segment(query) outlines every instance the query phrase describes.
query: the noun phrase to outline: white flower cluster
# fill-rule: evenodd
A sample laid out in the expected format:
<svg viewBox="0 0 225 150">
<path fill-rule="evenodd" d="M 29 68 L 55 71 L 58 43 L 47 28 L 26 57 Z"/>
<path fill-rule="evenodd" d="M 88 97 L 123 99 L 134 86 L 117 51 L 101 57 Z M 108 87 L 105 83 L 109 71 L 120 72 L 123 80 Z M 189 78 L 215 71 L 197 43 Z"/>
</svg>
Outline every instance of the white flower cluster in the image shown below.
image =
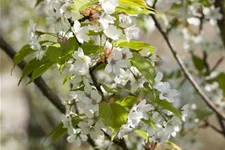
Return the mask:
<svg viewBox="0 0 225 150">
<path fill-rule="evenodd" d="M 36 57 L 39 61 L 40 60 L 42 59 L 45 52 L 46 51 L 42 50 L 42 48 L 38 40 L 38 37 L 35 32 L 36 32 L 36 25 L 31 19 L 30 24 L 30 26 L 28 30 L 28 32 L 30 39 L 30 47 L 34 50 L 36 50 Z"/>
<path fill-rule="evenodd" d="M 79 2 L 76 6 L 76 1 L 64 0 L 48 0 L 49 10 L 47 20 L 48 24 L 54 26 L 55 31 L 59 37 L 58 41 L 65 42 L 70 38 L 75 38 L 78 45 L 71 57 L 63 66 L 63 74 L 69 78 L 71 85 L 70 99 L 64 102 L 67 111 L 62 120 L 64 128 L 68 128 L 68 142 L 73 143 L 76 147 L 80 147 L 82 142 L 87 141 L 89 135 L 93 140 L 98 141 L 104 137 L 103 131 L 108 133 L 112 136 L 108 128 L 100 118 L 99 109 L 101 103 L 114 103 L 114 96 L 102 86 L 96 80 L 91 69 L 94 65 L 100 62 L 105 66 L 104 72 L 114 79 L 111 84 L 115 85 L 115 88 L 121 89 L 122 93 L 126 93 L 119 96 L 122 98 L 127 95 L 132 95 L 138 99 L 138 103 L 134 102 L 130 108 L 124 108 L 128 115 L 125 122 L 118 131 L 117 137 L 122 138 L 135 129 L 140 129 L 146 132 L 151 140 L 159 143 L 163 143 L 171 137 L 169 136 L 175 136 L 178 131 L 180 131 L 181 121 L 175 114 L 156 104 L 149 104 L 154 100 L 145 95 L 140 98 L 141 89 L 147 88 L 155 92 L 155 98 L 170 103 L 174 102 L 178 93 L 174 88 L 173 90 L 168 82 L 162 82 L 162 73 L 158 72 L 152 86 L 147 80 L 138 67 L 132 66 L 131 60 L 138 52 L 135 52 L 127 46 L 118 46 L 112 42 L 122 39 L 128 43 L 137 37 L 139 30 L 135 25 L 131 15 L 124 13 L 119 13 L 115 12 L 120 1 L 114 0 L 99 0 L 98 4 L 84 9 L 80 9 Z M 156 59 L 156 52 L 150 52 L 149 48 L 140 50 L 138 56 L 148 59 L 154 67 Z M 33 49 L 42 50 L 35 34 L 35 24 L 31 24 L 30 32 L 32 36 L 30 45 Z M 92 54 L 86 54 L 85 47 L 91 45 L 89 49 L 95 46 L 100 47 L 101 52 Z M 150 119 L 155 125 L 155 129 L 147 123 Z M 109 144 L 108 147 L 113 146 Z M 43 57 L 37 57 L 40 59 Z"/>
</svg>

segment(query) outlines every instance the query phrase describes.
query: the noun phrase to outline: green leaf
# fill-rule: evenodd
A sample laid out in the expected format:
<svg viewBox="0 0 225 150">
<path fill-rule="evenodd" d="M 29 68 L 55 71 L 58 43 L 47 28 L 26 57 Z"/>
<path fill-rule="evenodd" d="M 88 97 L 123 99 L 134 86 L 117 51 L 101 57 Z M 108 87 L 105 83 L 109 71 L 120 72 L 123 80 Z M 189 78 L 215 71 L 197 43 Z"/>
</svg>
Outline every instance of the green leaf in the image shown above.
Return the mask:
<svg viewBox="0 0 225 150">
<path fill-rule="evenodd" d="M 36 7 L 42 2 L 45 0 L 37 0 L 35 6 Z"/>
<path fill-rule="evenodd" d="M 74 6 L 73 7 L 75 11 L 79 11 L 82 7 L 83 6 L 88 3 L 89 3 L 89 0 L 73 0 Z"/>
<path fill-rule="evenodd" d="M 124 107 L 132 107 L 136 102 L 137 104 L 137 97 L 129 95 L 127 96 L 121 101 L 120 105 Z"/>
<path fill-rule="evenodd" d="M 142 121 L 149 125 L 155 130 L 156 130 L 156 127 L 153 121 L 149 118 L 148 120 L 144 120 L 144 118 Z"/>
<path fill-rule="evenodd" d="M 148 136 L 146 132 L 139 129 L 136 129 L 135 132 L 136 133 L 145 139 L 148 139 Z"/>
<path fill-rule="evenodd" d="M 99 0 L 93 0 L 93 1 L 86 3 L 79 8 L 79 10 L 81 10 L 92 6 L 98 4 Z"/>
<path fill-rule="evenodd" d="M 207 82 L 211 83 L 216 81 L 217 83 L 218 81 L 219 87 L 222 91 L 223 89 L 223 94 L 225 97 L 225 73 L 223 72 L 222 71 L 219 75 L 214 78 L 207 81 Z"/>
<path fill-rule="evenodd" d="M 174 143 L 170 141 L 166 141 L 165 143 L 173 147 L 174 149 L 178 150 L 182 150 L 179 146 Z"/>
<path fill-rule="evenodd" d="M 123 107 L 120 105 L 116 103 L 109 104 L 103 103 L 99 105 L 99 115 L 101 119 L 105 125 L 110 127 L 116 130 L 118 129 L 126 122 L 128 113 L 127 112 L 124 107 Z"/>
<path fill-rule="evenodd" d="M 18 83 L 18 85 L 20 84 L 23 78 L 31 73 L 32 71 L 45 63 L 46 63 L 50 60 L 46 57 L 44 57 L 40 60 L 39 60 L 35 58 L 33 59 L 29 62 L 27 64 L 24 68 L 22 74 L 22 75 Z"/>
<path fill-rule="evenodd" d="M 69 39 L 66 42 L 62 43 L 57 43 L 49 47 L 46 54 L 50 60 L 56 63 L 60 64 L 64 64 L 68 59 L 72 57 L 72 53 L 73 55 L 74 51 L 78 49 L 78 47 L 79 47 L 77 42 L 75 38 L 73 37 Z"/>
<path fill-rule="evenodd" d="M 154 79 L 156 75 L 155 69 L 154 68 L 150 60 L 143 57 L 138 53 L 133 53 L 133 58 L 131 59 L 132 65 L 136 67 L 143 75 L 152 86 L 154 83 Z"/>
<path fill-rule="evenodd" d="M 156 99 L 155 103 L 166 109 L 170 111 L 177 117 L 181 119 L 182 115 L 180 111 L 176 108 L 173 106 L 173 104 L 165 100 Z"/>
<path fill-rule="evenodd" d="M 53 62 L 49 60 L 48 62 L 47 62 L 35 69 L 34 70 L 31 77 L 30 82 L 29 80 L 28 84 L 32 82 L 38 77 L 40 76 L 51 67 L 54 63 Z"/>
<path fill-rule="evenodd" d="M 152 9 L 153 10 L 151 7 L 147 6 L 146 2 L 144 1 L 146 0 L 120 0 L 118 1 L 124 4 L 133 5 L 131 6 L 136 6 L 144 8 Z"/>
<path fill-rule="evenodd" d="M 210 110 L 204 109 L 196 109 L 195 112 L 196 115 L 199 120 L 205 119 L 207 117 L 213 114 L 211 113 L 213 112 L 208 111 Z"/>
<path fill-rule="evenodd" d="M 57 63 L 61 61 L 60 60 L 62 53 L 62 49 L 60 48 L 60 44 L 55 44 L 51 46 L 49 46 L 49 47 L 46 53 L 46 54 L 50 60 Z"/>
<path fill-rule="evenodd" d="M 19 52 L 15 55 L 13 60 L 14 64 L 14 67 L 22 61 L 23 61 L 24 58 L 28 55 L 34 52 L 36 50 L 31 49 L 30 46 L 31 45 L 27 45 L 23 46 Z"/>
<path fill-rule="evenodd" d="M 99 52 L 101 50 L 101 46 L 95 45 L 88 43 L 84 43 L 83 45 L 82 43 L 82 48 L 84 52 L 85 55 L 88 55 Z"/>
<path fill-rule="evenodd" d="M 204 68 L 204 61 L 199 57 L 193 54 L 192 56 L 192 60 L 196 69 L 200 72 L 202 72 Z"/>
<path fill-rule="evenodd" d="M 121 39 L 123 40 L 119 40 L 113 41 L 113 45 L 115 45 L 119 47 L 127 47 L 131 49 L 139 51 L 145 49 L 149 49 L 149 52 L 152 53 L 153 53 L 155 48 L 151 45 L 140 41 L 132 40 L 129 42 L 127 40 Z"/>
<path fill-rule="evenodd" d="M 63 123 L 58 124 L 50 133 L 49 133 L 47 138 L 49 138 L 51 140 L 49 145 L 45 146 L 48 147 L 49 147 L 60 138 L 64 136 L 67 132 L 67 128 L 63 128 Z M 45 144 L 46 139 L 44 142 Z"/>
<path fill-rule="evenodd" d="M 116 10 L 122 12 L 129 14 L 153 14 L 154 12 L 154 11 L 147 9 L 143 8 L 133 5 L 126 4 L 122 3 L 121 2 L 117 8 L 116 6 Z"/>
<path fill-rule="evenodd" d="M 103 86 L 103 87 L 107 92 L 112 93 L 116 93 L 120 90 L 118 90 L 114 88 L 112 88 L 108 85 L 103 82 L 102 81 L 101 86 Z"/>
</svg>

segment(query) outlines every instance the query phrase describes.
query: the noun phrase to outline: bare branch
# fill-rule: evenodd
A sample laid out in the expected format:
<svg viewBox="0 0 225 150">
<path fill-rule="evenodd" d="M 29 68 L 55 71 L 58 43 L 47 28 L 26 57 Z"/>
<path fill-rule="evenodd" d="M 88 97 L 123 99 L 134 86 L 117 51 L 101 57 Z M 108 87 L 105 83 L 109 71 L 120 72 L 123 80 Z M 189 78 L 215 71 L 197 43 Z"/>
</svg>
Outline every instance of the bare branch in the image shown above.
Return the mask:
<svg viewBox="0 0 225 150">
<path fill-rule="evenodd" d="M 223 61 L 224 60 L 224 56 L 222 56 L 216 63 L 212 68 L 210 71 L 211 72 L 215 71 L 218 67 Z"/>
<path fill-rule="evenodd" d="M 224 120 L 225 120 L 225 115 L 221 112 L 220 112 L 216 106 L 202 90 L 194 79 L 190 72 L 189 72 L 180 56 L 177 53 L 173 48 L 166 34 L 163 30 L 161 26 L 157 20 L 154 15 L 151 15 L 154 21 L 155 25 L 164 38 L 169 48 L 177 62 L 181 68 L 186 77 L 190 82 L 196 91 L 209 107 Z"/>
</svg>

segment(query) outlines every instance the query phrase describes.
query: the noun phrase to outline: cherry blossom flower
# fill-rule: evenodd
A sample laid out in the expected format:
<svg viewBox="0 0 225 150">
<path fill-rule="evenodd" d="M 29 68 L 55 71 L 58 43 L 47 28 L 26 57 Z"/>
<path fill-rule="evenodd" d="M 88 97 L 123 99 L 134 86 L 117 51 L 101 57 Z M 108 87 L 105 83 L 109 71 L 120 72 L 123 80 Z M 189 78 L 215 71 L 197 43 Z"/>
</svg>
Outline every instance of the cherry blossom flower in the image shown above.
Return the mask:
<svg viewBox="0 0 225 150">
<path fill-rule="evenodd" d="M 130 16 L 123 14 L 119 14 L 119 26 L 123 28 L 126 28 L 130 26 L 132 22 L 132 20 Z"/>
<path fill-rule="evenodd" d="M 124 30 L 127 41 L 129 42 L 131 39 L 136 38 L 139 36 L 139 29 L 138 28 L 134 26 L 131 26 L 124 29 Z"/>
<path fill-rule="evenodd" d="M 76 60 L 73 66 L 72 70 L 76 71 L 75 72 L 80 74 L 81 75 L 86 75 L 89 71 L 89 66 L 91 62 L 91 61 L 90 57 L 86 56 L 83 51 L 82 48 L 78 48 L 77 52 L 76 50 L 75 53 L 73 55 L 74 59 L 76 59 Z"/>
<path fill-rule="evenodd" d="M 109 27 L 109 24 L 114 24 L 115 19 L 116 21 L 115 17 L 113 17 L 108 14 L 102 13 L 100 17 L 99 21 L 103 27 L 103 29 L 105 29 Z"/>
<path fill-rule="evenodd" d="M 97 139 L 99 135 L 100 136 L 104 134 L 103 133 L 101 130 L 101 127 L 99 123 L 99 122 L 94 123 L 94 121 L 92 120 L 87 121 L 89 122 L 83 122 L 85 121 L 79 122 L 78 126 L 81 128 L 81 133 L 85 135 L 90 134 L 91 138 L 93 139 Z"/>
<path fill-rule="evenodd" d="M 115 9 L 118 5 L 118 0 L 99 0 L 99 1 L 102 6 L 102 7 L 106 13 L 111 14 L 115 12 Z"/>
<path fill-rule="evenodd" d="M 122 33 L 121 30 L 117 29 L 114 25 L 110 25 L 109 27 L 104 30 L 104 34 L 108 37 L 114 40 L 120 39 L 118 38 L 120 37 Z"/>
<path fill-rule="evenodd" d="M 73 31 L 77 38 L 80 43 L 88 42 L 90 39 L 91 38 L 87 35 L 86 35 L 89 30 L 87 26 L 83 27 L 82 28 L 80 22 L 76 20 L 74 23 L 73 28 L 72 26 L 72 31 Z"/>
<path fill-rule="evenodd" d="M 123 58 L 123 54 L 121 50 L 122 49 L 116 48 L 115 47 L 112 51 L 112 54 L 107 60 L 108 63 L 105 68 L 105 71 L 109 73 L 113 72 L 114 73 L 117 75 L 119 75 L 120 71 L 120 68 L 124 68 L 129 67 L 130 64 L 128 60 L 124 59 Z M 130 57 L 130 55 L 128 52 L 128 57 Z"/>
<path fill-rule="evenodd" d="M 209 20 L 212 25 L 215 25 L 217 22 L 217 20 L 221 20 L 223 16 L 222 15 L 220 12 L 220 8 L 215 8 L 215 6 L 210 6 L 212 7 L 204 7 L 203 10 L 203 14 L 204 14 L 206 19 L 210 19 Z"/>
<path fill-rule="evenodd" d="M 69 128 L 68 131 L 69 136 L 67 137 L 67 141 L 70 143 L 74 143 L 75 147 L 80 147 L 82 142 L 88 141 L 87 140 L 87 136 L 82 134 L 81 135 L 81 131 L 80 129 L 76 129 L 76 130 L 73 128 Z"/>
<path fill-rule="evenodd" d="M 162 73 L 158 72 L 160 73 L 157 73 L 157 75 L 155 79 L 155 83 L 154 88 L 158 90 L 160 92 L 159 97 L 162 100 L 166 100 L 170 102 L 173 102 L 176 96 L 178 96 L 178 91 L 174 89 L 171 89 L 170 84 L 167 82 L 161 82 L 162 77 L 163 77 Z"/>
</svg>

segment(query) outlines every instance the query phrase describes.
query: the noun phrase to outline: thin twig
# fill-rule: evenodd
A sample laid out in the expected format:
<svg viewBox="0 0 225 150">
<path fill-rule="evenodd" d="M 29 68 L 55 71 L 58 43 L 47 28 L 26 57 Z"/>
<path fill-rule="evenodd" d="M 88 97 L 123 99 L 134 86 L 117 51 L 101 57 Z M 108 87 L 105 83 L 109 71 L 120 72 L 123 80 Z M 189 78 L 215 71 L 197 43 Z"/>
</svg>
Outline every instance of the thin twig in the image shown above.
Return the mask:
<svg viewBox="0 0 225 150">
<path fill-rule="evenodd" d="M 215 71 L 218 67 L 223 61 L 224 60 L 224 56 L 222 56 L 216 63 L 212 68 L 210 71 L 211 72 Z"/>
<path fill-rule="evenodd" d="M 217 115 L 217 118 L 219 123 L 222 130 L 222 131 L 221 135 L 222 133 L 225 138 L 225 123 L 221 118 L 221 116 Z"/>
<path fill-rule="evenodd" d="M 120 139 L 120 140 L 113 139 L 113 143 L 121 147 L 122 148 L 124 149 L 122 150 L 128 150 L 127 146 L 124 139 Z M 106 133 L 103 129 L 100 130 L 104 133 L 105 137 L 109 139 L 110 141 L 111 139 L 110 135 Z"/>
<path fill-rule="evenodd" d="M 225 120 L 225 115 L 217 109 L 216 105 L 212 102 L 209 98 L 201 89 L 188 70 L 185 65 L 182 59 L 181 58 L 173 48 L 166 34 L 163 30 L 161 26 L 157 20 L 154 15 L 151 15 L 155 23 L 155 25 L 164 38 L 166 42 L 169 47 L 169 48 L 177 62 L 181 68 L 186 77 L 190 82 L 194 88 L 200 96 L 210 108 L 224 120 Z"/>
<path fill-rule="evenodd" d="M 35 79 L 34 82 L 38 88 L 39 88 L 43 95 L 45 95 L 49 100 L 61 113 L 65 113 L 65 108 L 63 104 L 62 106 L 61 100 L 57 95 L 53 93 L 53 92 L 46 83 L 43 79 L 42 77 L 39 77 Z M 16 54 L 15 50 L 1 37 L 3 36 L 0 36 L 0 46 L 3 51 L 12 59 L 13 59 Z M 24 61 L 23 61 L 17 65 L 20 67 L 18 68 L 22 69 L 26 66 L 26 62 Z M 31 75 L 27 75 L 30 77 L 31 77 Z"/>
<path fill-rule="evenodd" d="M 103 99 L 103 93 L 100 87 L 102 85 L 99 84 L 95 75 L 95 69 L 103 63 L 100 61 L 98 62 L 93 66 L 89 68 L 89 73 L 93 82 L 94 85 L 98 91 L 98 93 L 99 91 L 102 96 Z"/>
<path fill-rule="evenodd" d="M 206 69 L 206 72 L 209 73 L 210 71 L 210 69 L 208 63 L 207 64 L 208 55 L 206 51 L 203 51 L 203 59 L 204 65 Z"/>
<path fill-rule="evenodd" d="M 204 122 L 204 124 L 200 125 L 199 128 L 204 128 L 209 127 L 218 133 L 224 135 L 223 131 L 219 129 L 215 126 L 209 123 L 208 120 L 203 120 Z"/>
</svg>

